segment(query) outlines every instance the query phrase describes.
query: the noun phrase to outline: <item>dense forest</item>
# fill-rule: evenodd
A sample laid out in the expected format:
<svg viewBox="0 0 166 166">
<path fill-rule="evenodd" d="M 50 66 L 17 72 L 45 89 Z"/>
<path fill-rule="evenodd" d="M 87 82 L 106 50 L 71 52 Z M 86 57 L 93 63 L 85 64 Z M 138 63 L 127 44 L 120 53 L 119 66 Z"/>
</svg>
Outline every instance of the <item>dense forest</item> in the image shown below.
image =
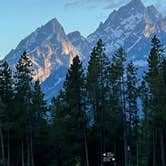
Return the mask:
<svg viewBox="0 0 166 166">
<path fill-rule="evenodd" d="M 137 69 L 133 62 L 128 62 L 126 51 L 122 48 L 118 48 L 110 60 L 107 57 L 102 39 L 97 42 L 91 53 L 87 69 L 84 69 L 78 56 L 75 57 L 67 73 L 63 88 L 50 104 L 46 103 L 40 84 L 40 80 L 34 81 L 33 78 L 34 74 L 33 65 L 28 53 L 24 52 L 16 65 L 13 71 L 7 62 L 1 62 L 0 67 L 0 166 L 112 166 L 166 166 L 166 140 L 166 58 L 163 47 L 156 35 L 151 39 L 151 50 L 149 50 L 147 70 L 140 79 Z"/>
</svg>

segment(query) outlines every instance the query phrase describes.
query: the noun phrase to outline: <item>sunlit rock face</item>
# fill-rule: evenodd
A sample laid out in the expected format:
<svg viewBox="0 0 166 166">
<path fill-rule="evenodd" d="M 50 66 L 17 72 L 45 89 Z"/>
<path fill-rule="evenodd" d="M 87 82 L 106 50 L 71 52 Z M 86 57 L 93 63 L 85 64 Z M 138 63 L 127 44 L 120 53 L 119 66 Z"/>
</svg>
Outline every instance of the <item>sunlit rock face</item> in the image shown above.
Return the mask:
<svg viewBox="0 0 166 166">
<path fill-rule="evenodd" d="M 90 44 L 86 38 L 81 35 L 79 31 L 74 31 L 76 32 L 69 33 L 68 36 L 67 34 L 68 38 L 73 45 L 74 46 L 76 47 L 79 52 L 81 52 L 81 58 L 84 66 L 88 66 L 87 65 L 89 58 L 88 58 L 90 54 L 91 51 Z"/>
<path fill-rule="evenodd" d="M 49 80 L 53 79 L 48 77 L 52 77 L 52 73 L 60 71 L 59 69 L 66 71 L 72 62 L 73 58 L 77 55 L 79 55 L 81 59 L 83 56 L 80 49 L 79 52 L 76 47 L 70 42 L 67 36 L 64 31 L 63 27 L 60 24 L 56 19 L 52 19 L 54 20 L 49 21 L 46 25 L 42 26 L 35 31 L 26 38 L 20 42 L 16 49 L 11 51 L 5 58 L 13 68 L 21 55 L 24 51 L 27 51 L 30 56 L 33 63 L 34 71 L 34 78 L 35 80 L 39 79 L 43 85 L 44 80 Z M 64 79 L 64 72 L 60 73 L 59 73 L 58 77 L 61 77 L 61 83 L 58 79 L 57 77 L 57 85 L 62 83 Z M 54 83 L 49 82 L 49 86 L 48 86 L 46 83 L 44 88 L 46 93 L 50 86 L 54 86 L 52 87 L 56 88 L 55 83 Z M 53 80 L 56 81 L 56 78 Z"/>
<path fill-rule="evenodd" d="M 144 36 L 147 38 L 149 38 L 151 35 L 152 34 L 156 31 L 156 27 L 153 25 L 147 23 L 145 26 L 144 32 Z"/>
</svg>

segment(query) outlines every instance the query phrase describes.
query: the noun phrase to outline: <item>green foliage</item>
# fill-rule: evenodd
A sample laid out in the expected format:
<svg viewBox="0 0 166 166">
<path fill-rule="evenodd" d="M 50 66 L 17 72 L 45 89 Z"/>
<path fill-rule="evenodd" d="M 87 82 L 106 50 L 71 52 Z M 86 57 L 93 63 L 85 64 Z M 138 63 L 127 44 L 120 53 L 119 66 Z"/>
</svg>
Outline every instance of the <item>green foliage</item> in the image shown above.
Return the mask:
<svg viewBox="0 0 166 166">
<path fill-rule="evenodd" d="M 6 122 L 4 122 L 5 127 L 6 129 L 12 127 L 13 123 L 13 108 L 12 104 L 13 106 L 14 91 L 13 87 L 12 72 L 7 62 L 5 62 L 1 64 L 0 69 L 0 91 L 2 102 L 6 105 L 5 110 L 6 118 Z"/>
<path fill-rule="evenodd" d="M 76 165 L 78 161 L 82 163 L 84 162 L 84 141 L 83 134 L 86 128 L 87 119 L 86 116 L 84 99 L 85 97 L 85 89 L 84 74 L 81 62 L 80 61 L 78 56 L 77 56 L 73 59 L 73 63 L 72 63 L 70 68 L 68 71 L 64 85 L 64 89 L 63 90 L 57 98 L 53 100 L 53 107 L 54 115 L 53 128 L 55 132 L 53 138 L 54 138 L 54 142 L 56 142 L 56 149 L 59 153 L 58 154 L 57 165 L 61 163 L 63 165 Z M 64 161 L 58 161 L 63 158 L 67 159 Z"/>
<path fill-rule="evenodd" d="M 22 165 L 23 166 L 69 166 L 85 166 L 104 165 L 102 154 L 106 152 L 111 152 L 115 154 L 116 161 L 116 166 L 165 166 L 166 112 L 166 59 L 164 56 L 164 51 L 159 39 L 155 35 L 152 39 L 152 47 L 149 54 L 148 61 L 148 70 L 145 74 L 141 85 L 138 89 L 139 83 L 137 76 L 137 70 L 133 62 L 127 63 L 127 54 L 123 48 L 119 48 L 109 60 L 106 55 L 103 41 L 100 39 L 92 51 L 86 73 L 83 69 L 82 64 L 78 56 L 75 57 L 67 73 L 63 89 L 60 91 L 58 96 L 54 97 L 49 107 L 44 97 L 39 80 L 33 80 L 33 66 L 30 56 L 25 52 L 21 56 L 13 73 L 7 62 L 2 62 L 0 66 L 0 159 L 3 165 L 14 166 Z M 143 116 L 139 116 L 138 111 L 142 111 Z M 142 102 L 142 107 L 139 106 Z M 114 162 L 108 164 L 115 164 Z"/>
<path fill-rule="evenodd" d="M 144 108 L 145 112 L 144 121 L 144 140 L 146 145 L 145 146 L 146 152 L 151 151 L 148 153 L 146 153 L 146 158 L 147 162 L 152 160 L 150 159 L 152 158 L 153 164 L 154 166 L 157 162 L 161 165 L 165 165 L 165 161 L 164 157 L 165 153 L 165 146 L 163 142 L 164 133 L 165 119 L 165 113 L 166 115 L 165 108 L 165 86 L 164 82 L 165 78 L 164 79 L 165 66 L 164 68 L 165 59 L 163 55 L 164 51 L 159 39 L 155 36 L 152 39 L 152 46 L 148 59 L 148 71 L 145 76 L 145 80 L 147 85 L 147 92 L 144 96 Z M 160 150 L 161 155 L 157 155 L 157 154 Z M 152 140 L 150 141 L 149 139 L 151 136 Z M 152 146 L 151 150 L 149 147 Z M 151 156 L 153 153 L 153 157 Z"/>
</svg>

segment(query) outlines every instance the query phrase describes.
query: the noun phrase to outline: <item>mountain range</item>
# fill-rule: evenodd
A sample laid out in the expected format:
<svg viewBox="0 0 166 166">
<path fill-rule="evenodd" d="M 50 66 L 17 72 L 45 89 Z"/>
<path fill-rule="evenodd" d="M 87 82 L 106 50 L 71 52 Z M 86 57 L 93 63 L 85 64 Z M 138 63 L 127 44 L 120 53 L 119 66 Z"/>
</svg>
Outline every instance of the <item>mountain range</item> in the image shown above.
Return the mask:
<svg viewBox="0 0 166 166">
<path fill-rule="evenodd" d="M 127 61 L 133 60 L 137 68 L 143 68 L 147 65 L 146 61 L 148 53 L 150 49 L 150 40 L 153 35 L 158 35 L 162 43 L 166 46 L 166 17 L 163 17 L 159 11 L 153 5 L 145 7 L 141 0 L 131 0 L 129 3 L 112 12 L 106 20 L 105 22 L 101 23 L 97 29 L 91 34 L 87 38 L 81 35 L 80 31 L 71 32 L 73 33 L 66 34 L 62 26 L 55 17 L 43 26 L 38 28 L 28 36 L 20 42 L 16 48 L 10 51 L 8 55 L 4 58 L 13 68 L 24 51 L 27 51 L 31 58 L 34 64 L 34 70 L 35 72 L 34 79 L 39 79 L 41 82 L 43 91 L 46 95 L 46 99 L 49 100 L 54 96 L 56 96 L 63 85 L 67 70 L 72 62 L 73 57 L 77 55 L 79 56 L 83 63 L 86 68 L 92 48 L 98 40 L 98 39 L 102 39 L 104 41 L 106 50 L 106 56 L 111 57 L 115 50 L 122 46 L 125 49 L 128 55 Z"/>
</svg>

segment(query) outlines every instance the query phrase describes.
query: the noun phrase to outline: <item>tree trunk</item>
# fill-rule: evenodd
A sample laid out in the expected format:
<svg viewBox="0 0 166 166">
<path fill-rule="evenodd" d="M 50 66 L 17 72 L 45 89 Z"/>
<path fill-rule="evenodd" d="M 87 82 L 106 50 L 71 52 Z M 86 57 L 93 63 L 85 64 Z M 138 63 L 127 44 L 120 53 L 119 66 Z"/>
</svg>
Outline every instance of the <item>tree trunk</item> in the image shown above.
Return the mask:
<svg viewBox="0 0 166 166">
<path fill-rule="evenodd" d="M 124 128 L 124 136 L 123 137 L 124 137 L 124 164 L 125 164 L 125 166 L 128 166 L 128 147 L 127 147 L 126 132 Z M 125 127 L 124 127 L 125 128 Z"/>
<path fill-rule="evenodd" d="M 29 140 L 29 136 L 27 134 L 27 166 L 30 166 L 30 147 Z"/>
<path fill-rule="evenodd" d="M 102 162 L 101 166 L 104 166 L 103 155 L 103 153 L 107 152 L 105 150 L 105 137 L 103 124 L 104 122 L 104 109 L 100 108 L 101 114 L 101 125 L 100 123 L 101 127 L 101 130 L 100 128 L 101 131 L 100 130 L 101 133 L 101 164 Z"/>
<path fill-rule="evenodd" d="M 164 139 L 163 136 L 164 138 L 163 134 L 163 130 L 161 128 L 160 133 L 160 142 L 161 156 L 161 162 L 162 166 L 165 166 L 165 150 L 164 145 L 165 147 L 164 143 Z"/>
<path fill-rule="evenodd" d="M 156 145 L 155 143 L 156 139 L 155 141 L 156 133 L 155 129 L 153 129 L 153 166 L 156 166 Z"/>
<path fill-rule="evenodd" d="M 10 131 L 8 129 L 8 139 L 7 143 L 8 153 L 8 157 L 7 166 L 10 166 Z"/>
<path fill-rule="evenodd" d="M 126 109 L 125 111 L 126 107 L 126 103 L 125 92 L 124 77 L 122 74 L 121 87 L 121 103 L 123 111 L 123 115 L 122 113 L 123 119 L 123 133 L 124 147 L 124 163 L 125 165 L 123 166 L 128 166 L 128 151 L 127 138 L 126 123 Z"/>
<path fill-rule="evenodd" d="M 139 144 L 137 140 L 136 147 L 136 166 L 139 166 Z"/>
<path fill-rule="evenodd" d="M 32 131 L 31 134 L 30 138 L 30 142 L 31 156 L 31 162 L 32 166 L 36 165 L 34 163 L 34 159 L 33 148 L 33 144 Z"/>
<path fill-rule="evenodd" d="M 23 138 L 21 141 L 21 156 L 22 166 L 25 166 L 24 159 L 24 147 Z"/>
<path fill-rule="evenodd" d="M 1 144 L 1 149 L 2 155 L 3 165 L 5 166 L 5 155 L 4 144 L 4 140 L 2 128 L 0 128 L 0 132 Z"/>
<path fill-rule="evenodd" d="M 88 152 L 88 148 L 87 141 L 86 132 L 84 130 L 84 138 L 85 152 L 86 162 L 86 166 L 89 166 L 89 161 Z"/>
<path fill-rule="evenodd" d="M 124 162 L 125 166 L 128 166 L 128 153 L 127 138 L 126 123 L 126 117 L 125 108 L 126 108 L 125 104 L 125 100 L 124 93 L 123 94 L 123 101 L 122 99 L 123 105 L 123 133 L 124 147 Z"/>
</svg>

